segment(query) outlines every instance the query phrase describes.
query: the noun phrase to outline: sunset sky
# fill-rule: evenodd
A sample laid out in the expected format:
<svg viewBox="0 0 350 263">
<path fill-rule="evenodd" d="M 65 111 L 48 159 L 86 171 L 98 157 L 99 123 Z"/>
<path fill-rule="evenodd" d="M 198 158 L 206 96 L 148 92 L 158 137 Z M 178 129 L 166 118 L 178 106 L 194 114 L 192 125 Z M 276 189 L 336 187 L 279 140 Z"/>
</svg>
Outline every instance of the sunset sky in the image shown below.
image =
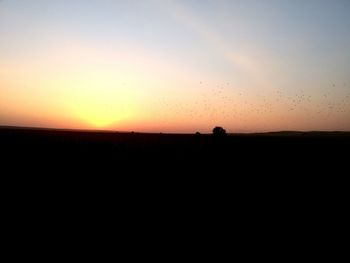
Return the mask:
<svg viewBox="0 0 350 263">
<path fill-rule="evenodd" d="M 350 0 L 342 0 L 167 0 L 0 0 L 0 125 L 88 129 L 110 129 L 124 131 L 157 132 L 210 132 L 215 125 L 223 126 L 228 132 L 254 132 L 288 130 L 350 130 Z"/>
</svg>

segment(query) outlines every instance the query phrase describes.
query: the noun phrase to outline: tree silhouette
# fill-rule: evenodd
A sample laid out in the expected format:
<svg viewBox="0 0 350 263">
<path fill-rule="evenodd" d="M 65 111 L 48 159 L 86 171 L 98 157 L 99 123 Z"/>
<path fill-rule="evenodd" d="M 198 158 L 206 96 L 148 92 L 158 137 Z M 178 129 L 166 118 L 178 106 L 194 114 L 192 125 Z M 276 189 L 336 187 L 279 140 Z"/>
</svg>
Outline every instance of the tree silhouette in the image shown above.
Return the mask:
<svg viewBox="0 0 350 263">
<path fill-rule="evenodd" d="M 219 138 L 221 137 L 225 137 L 226 135 L 226 130 L 223 128 L 218 126 L 213 129 L 213 134 L 214 136 Z"/>
</svg>

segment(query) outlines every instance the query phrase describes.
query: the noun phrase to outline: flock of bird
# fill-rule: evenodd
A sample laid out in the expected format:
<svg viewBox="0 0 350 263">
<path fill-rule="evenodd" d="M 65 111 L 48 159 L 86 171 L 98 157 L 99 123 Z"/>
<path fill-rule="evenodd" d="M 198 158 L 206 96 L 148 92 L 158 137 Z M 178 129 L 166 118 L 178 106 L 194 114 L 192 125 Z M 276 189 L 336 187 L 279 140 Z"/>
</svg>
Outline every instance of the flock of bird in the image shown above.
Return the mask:
<svg viewBox="0 0 350 263">
<path fill-rule="evenodd" d="M 343 96 L 334 90 L 336 85 L 332 84 L 329 89 L 325 92 L 311 95 L 309 92 L 302 90 L 292 93 L 290 91 L 279 89 L 273 91 L 259 92 L 252 92 L 235 89 L 230 83 L 225 83 L 212 88 L 204 82 L 200 80 L 198 89 L 198 93 L 195 97 L 181 98 L 175 99 L 169 95 L 162 97 L 160 103 L 162 107 L 164 116 L 169 115 L 193 119 L 199 119 L 203 118 L 223 121 L 233 119 L 235 120 L 240 119 L 242 120 L 248 116 L 255 116 L 255 118 L 264 118 L 271 114 L 276 114 L 280 116 L 290 116 L 294 113 L 302 114 L 303 117 L 312 119 L 317 117 L 324 118 L 328 118 L 342 114 L 350 113 L 350 92 L 344 92 Z M 345 89 L 346 91 L 346 84 L 344 84 Z"/>
</svg>

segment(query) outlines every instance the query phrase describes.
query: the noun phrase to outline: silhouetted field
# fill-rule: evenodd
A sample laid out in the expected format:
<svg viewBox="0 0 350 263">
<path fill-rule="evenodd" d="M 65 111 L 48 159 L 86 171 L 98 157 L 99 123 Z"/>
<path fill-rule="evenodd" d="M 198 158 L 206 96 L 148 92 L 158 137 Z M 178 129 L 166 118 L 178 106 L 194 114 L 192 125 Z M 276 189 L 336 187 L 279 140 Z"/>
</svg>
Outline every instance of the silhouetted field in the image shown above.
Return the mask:
<svg viewBox="0 0 350 263">
<path fill-rule="evenodd" d="M 49 208 L 60 206 L 64 199 L 64 209 L 75 211 L 83 206 L 88 211 L 92 205 L 113 213 L 117 205 L 132 214 L 139 209 L 145 213 L 154 205 L 159 214 L 163 208 L 178 206 L 180 199 L 181 207 L 190 213 L 197 210 L 207 211 L 208 207 L 221 215 L 235 211 L 244 224 L 267 213 L 281 215 L 292 219 L 294 210 L 300 215 L 310 214 L 314 211 L 323 211 L 326 207 L 330 211 L 341 207 L 346 198 L 349 161 L 350 133 L 332 133 L 314 132 L 310 133 L 288 132 L 260 134 L 232 134 L 218 139 L 211 135 L 179 134 L 158 134 L 72 131 L 41 129 L 8 128 L 4 127 L 0 129 L 1 161 L 3 186 L 9 193 L 6 200 L 14 210 L 20 203 L 29 208 L 36 204 Z M 12 182 L 4 184 L 4 179 Z"/>
<path fill-rule="evenodd" d="M 350 140 L 350 133 L 344 132 L 281 132 L 254 134 L 233 134 L 220 138 L 215 138 L 210 134 L 159 134 L 92 131 L 80 131 L 2 127 L 0 131 L 0 140 L 3 158 L 7 163 L 14 162 L 12 169 L 23 168 L 24 164 L 37 171 L 45 170 L 44 165 L 49 165 L 48 173 L 58 170 L 90 171 L 95 170 L 101 172 L 106 171 L 110 174 L 136 171 L 141 172 L 160 172 L 169 173 L 175 171 L 179 173 L 194 172 L 200 173 L 208 169 L 224 174 L 241 174 L 253 172 L 257 169 L 261 174 L 275 172 L 282 174 L 292 172 L 300 174 L 324 167 L 325 171 L 337 171 L 347 163 Z"/>
</svg>

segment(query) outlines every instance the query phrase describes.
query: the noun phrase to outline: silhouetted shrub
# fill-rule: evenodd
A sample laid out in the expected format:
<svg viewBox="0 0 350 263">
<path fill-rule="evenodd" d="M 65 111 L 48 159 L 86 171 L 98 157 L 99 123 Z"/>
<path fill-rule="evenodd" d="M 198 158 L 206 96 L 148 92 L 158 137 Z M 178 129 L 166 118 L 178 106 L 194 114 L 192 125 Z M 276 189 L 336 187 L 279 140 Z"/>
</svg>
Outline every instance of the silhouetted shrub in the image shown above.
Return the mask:
<svg viewBox="0 0 350 263">
<path fill-rule="evenodd" d="M 213 131 L 213 135 L 216 137 L 224 137 L 228 134 L 226 134 L 226 130 L 223 128 L 218 126 L 214 128 Z"/>
</svg>

